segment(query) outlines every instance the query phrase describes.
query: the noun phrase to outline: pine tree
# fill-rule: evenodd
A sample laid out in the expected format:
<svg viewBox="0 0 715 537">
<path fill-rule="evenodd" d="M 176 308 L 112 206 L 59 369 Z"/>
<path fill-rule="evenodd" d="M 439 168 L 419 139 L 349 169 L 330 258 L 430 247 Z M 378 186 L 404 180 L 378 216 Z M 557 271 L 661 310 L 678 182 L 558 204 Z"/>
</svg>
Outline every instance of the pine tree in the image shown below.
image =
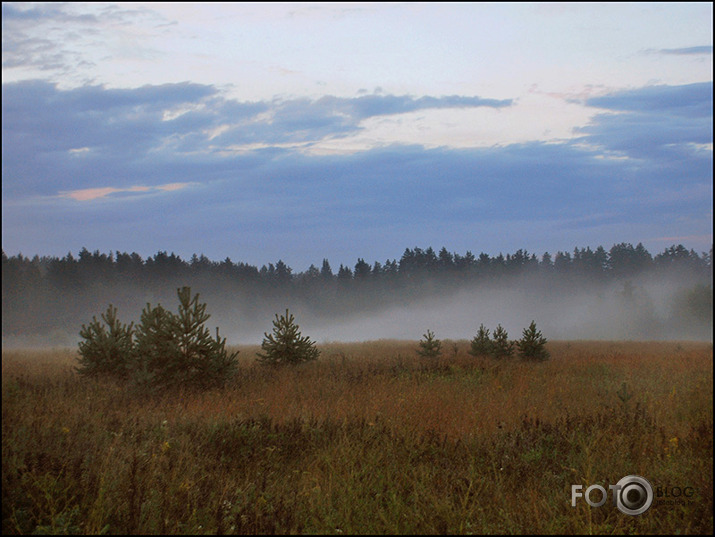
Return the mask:
<svg viewBox="0 0 715 537">
<path fill-rule="evenodd" d="M 261 364 L 275 366 L 287 364 L 296 364 L 316 360 L 319 355 L 319 350 L 315 347 L 315 343 L 307 336 L 302 336 L 292 314 L 287 309 L 284 316 L 275 315 L 273 334 L 264 333 L 264 339 L 261 346 L 263 353 L 259 353 L 257 360 Z"/>
<path fill-rule="evenodd" d="M 206 312 L 206 304 L 200 303 L 198 293 L 192 299 L 190 287 L 184 287 L 177 290 L 180 304 L 178 314 L 173 314 L 159 305 L 153 308 L 148 303 L 141 317 L 141 322 L 137 330 L 135 355 L 137 372 L 135 379 L 139 384 L 148 384 L 156 387 L 181 386 L 207 388 L 221 385 L 235 374 L 237 351 L 229 355 L 225 348 L 226 340 L 220 338 L 217 327 L 215 339 L 211 337 L 208 329 L 203 324 L 211 317 Z"/>
<path fill-rule="evenodd" d="M 429 358 L 438 357 L 441 353 L 442 342 L 438 339 L 435 339 L 435 334 L 431 330 L 427 330 L 426 334 L 423 335 L 423 339 L 419 343 L 420 348 L 417 351 L 418 355 Z"/>
<path fill-rule="evenodd" d="M 139 324 L 136 331 L 136 343 L 133 354 L 132 369 L 132 379 L 135 385 L 142 388 L 161 387 L 166 387 L 172 384 L 178 368 L 179 351 L 175 336 L 178 324 L 173 314 L 159 305 L 153 307 L 148 303 L 142 311 Z"/>
<path fill-rule="evenodd" d="M 545 361 L 551 356 L 545 348 L 547 341 L 542 335 L 540 331 L 537 331 L 535 321 L 532 321 L 529 327 L 523 330 L 523 335 L 521 340 L 517 342 L 520 355 L 523 359 Z"/>
<path fill-rule="evenodd" d="M 79 366 L 75 369 L 81 376 L 99 376 L 104 375 L 122 378 L 127 376 L 127 368 L 133 345 L 133 322 L 128 325 L 120 323 L 117 317 L 117 309 L 110 304 L 106 312 L 101 317 L 108 329 L 94 317 L 87 327 L 83 324 L 79 334 L 84 340 L 79 343 Z"/>
<path fill-rule="evenodd" d="M 238 351 L 229 355 L 225 349 L 226 340 L 220 338 L 217 326 L 215 340 L 211 337 L 208 328 L 204 326 L 205 321 L 209 319 L 210 315 L 206 313 L 206 304 L 199 303 L 199 293 L 192 298 L 190 287 L 182 287 L 178 292 L 180 304 L 176 320 L 178 324 L 178 329 L 176 335 L 183 371 L 187 382 L 202 387 L 220 385 L 234 374 L 236 365 L 235 359 Z"/>
<path fill-rule="evenodd" d="M 471 341 L 471 347 L 469 353 L 474 356 L 487 356 L 491 353 L 492 345 L 489 334 L 489 329 L 485 328 L 483 324 L 480 324 L 477 334 Z"/>
<path fill-rule="evenodd" d="M 491 355 L 495 358 L 511 357 L 513 353 L 513 342 L 509 342 L 507 331 L 499 324 L 494 331 L 491 351 Z"/>
</svg>

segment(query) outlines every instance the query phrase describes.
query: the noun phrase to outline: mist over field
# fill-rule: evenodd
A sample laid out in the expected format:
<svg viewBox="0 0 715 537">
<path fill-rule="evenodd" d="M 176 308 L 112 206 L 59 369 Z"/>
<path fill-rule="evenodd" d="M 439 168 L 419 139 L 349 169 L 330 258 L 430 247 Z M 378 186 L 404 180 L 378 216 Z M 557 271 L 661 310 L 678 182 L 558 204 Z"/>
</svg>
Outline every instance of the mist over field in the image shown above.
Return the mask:
<svg viewBox="0 0 715 537">
<path fill-rule="evenodd" d="M 342 316 L 329 318 L 307 309 L 297 302 L 293 308 L 303 331 L 318 341 L 364 341 L 376 339 L 397 339 L 418 340 L 429 328 L 442 339 L 472 339 L 481 323 L 492 331 L 500 323 L 514 340 L 520 338 L 522 331 L 534 319 L 546 338 L 560 340 L 590 339 L 607 340 L 712 340 L 712 318 L 689 318 L 682 310 L 683 297 L 698 283 L 691 275 L 645 276 L 634 281 L 593 284 L 554 283 L 540 282 L 527 277 L 500 284 L 478 284 L 446 294 L 408 300 L 397 295 L 383 308 L 365 312 L 345 312 Z M 259 342 L 262 335 L 243 330 L 237 325 L 234 332 L 239 340 Z"/>
<path fill-rule="evenodd" d="M 305 327 L 316 326 L 310 331 L 318 340 L 357 341 L 385 338 L 417 340 L 429 327 L 439 338 L 458 339 L 472 339 L 481 323 L 491 330 L 500 324 L 507 330 L 511 338 L 517 339 L 533 319 L 549 339 L 567 340 L 584 339 L 613 340 L 669 340 L 712 339 L 712 334 L 705 326 L 678 322 L 675 303 L 680 293 L 688 287 L 685 281 L 646 279 L 642 282 L 633 282 L 632 296 L 628 296 L 623 284 L 606 284 L 595 287 L 575 290 L 565 286 L 535 289 L 529 281 L 518 281 L 505 286 L 481 285 L 458 291 L 450 296 L 429 298 L 346 319 L 325 320 L 321 319 L 306 319 Z"/>
<path fill-rule="evenodd" d="M 523 253 L 497 257 L 450 254 L 443 248 L 438 257 L 431 248 L 408 250 L 400 260 L 371 266 L 360 259 L 354 270 L 341 266 L 335 275 L 326 260 L 322 272 L 313 266 L 306 272 L 295 274 L 282 263 L 259 268 L 229 262 L 215 263 L 201 257 L 189 263 L 163 253 L 143 261 L 138 256 L 80 253 L 79 259 L 3 257 L 2 348 L 25 346 L 76 346 L 81 326 L 104 313 L 110 303 L 118 308 L 119 321 L 138 323 L 143 307 L 159 303 L 173 312 L 178 308 L 177 288 L 188 284 L 212 316 L 205 325 L 214 333 L 216 326 L 229 345 L 261 343 L 264 333 L 271 333 L 274 317 L 290 308 L 303 334 L 318 342 L 365 341 L 380 339 L 418 340 L 429 328 L 439 339 L 472 339 L 481 323 L 492 331 L 500 324 L 516 340 L 533 319 L 547 340 L 712 340 L 712 270 L 707 253 L 701 257 L 676 246 L 653 258 L 641 251 L 642 264 L 634 263 L 636 248 L 623 244 L 606 251 L 576 250 L 574 257 L 558 252 L 555 263 Z M 609 258 L 608 268 L 586 268 L 591 257 L 598 258 L 599 252 Z M 634 258 L 624 262 L 624 252 Z"/>
</svg>

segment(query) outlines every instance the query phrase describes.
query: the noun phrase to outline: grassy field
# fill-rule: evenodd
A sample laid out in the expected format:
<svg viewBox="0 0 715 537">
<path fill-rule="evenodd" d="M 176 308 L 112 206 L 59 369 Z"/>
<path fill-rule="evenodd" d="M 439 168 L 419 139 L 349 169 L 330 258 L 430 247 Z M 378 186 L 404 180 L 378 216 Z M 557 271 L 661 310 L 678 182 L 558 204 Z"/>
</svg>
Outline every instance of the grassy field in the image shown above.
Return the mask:
<svg viewBox="0 0 715 537">
<path fill-rule="evenodd" d="M 137 393 L 117 383 L 82 379 L 74 375 L 75 351 L 2 351 L 2 533 L 331 533 L 713 533 L 713 347 L 711 343 L 643 342 L 549 342 L 550 360 L 544 363 L 475 359 L 467 354 L 468 341 L 445 342 L 443 357 L 431 360 L 416 356 L 417 342 L 377 341 L 366 343 L 318 345 L 323 353 L 317 362 L 276 370 L 255 365 L 256 347 L 241 347 L 239 376 L 228 388 L 203 393 L 175 392 L 151 395 Z M 613 484 L 630 473 L 646 477 L 660 494 L 650 509 L 640 517 L 623 514 L 609 501 L 601 507 L 590 507 L 582 498 L 571 506 L 571 485 Z M 692 495 L 672 497 L 688 488 Z"/>
</svg>

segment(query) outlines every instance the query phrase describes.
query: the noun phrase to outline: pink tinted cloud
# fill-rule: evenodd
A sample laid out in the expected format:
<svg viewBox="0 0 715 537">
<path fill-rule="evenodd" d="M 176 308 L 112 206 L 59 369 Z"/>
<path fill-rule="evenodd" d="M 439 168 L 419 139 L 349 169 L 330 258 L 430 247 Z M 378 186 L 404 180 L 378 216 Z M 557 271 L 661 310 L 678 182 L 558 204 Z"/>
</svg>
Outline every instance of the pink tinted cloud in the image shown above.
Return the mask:
<svg viewBox="0 0 715 537">
<path fill-rule="evenodd" d="M 135 186 L 128 188 L 121 188 L 107 187 L 83 189 L 60 192 L 60 197 L 69 198 L 79 201 L 89 201 L 103 198 L 115 193 L 126 192 L 140 192 L 163 191 L 175 191 L 184 188 L 191 183 L 170 183 L 153 187 L 145 186 Z"/>
<path fill-rule="evenodd" d="M 168 184 L 162 185 L 155 187 L 155 189 L 165 191 L 173 191 L 182 189 L 189 185 L 191 183 L 170 183 Z"/>
</svg>

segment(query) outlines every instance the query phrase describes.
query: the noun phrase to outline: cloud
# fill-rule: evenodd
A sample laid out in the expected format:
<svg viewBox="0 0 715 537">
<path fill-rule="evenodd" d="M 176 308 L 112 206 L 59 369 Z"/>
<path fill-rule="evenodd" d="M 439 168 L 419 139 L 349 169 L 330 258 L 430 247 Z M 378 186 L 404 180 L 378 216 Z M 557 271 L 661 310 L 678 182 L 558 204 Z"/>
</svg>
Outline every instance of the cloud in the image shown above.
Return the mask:
<svg viewBox="0 0 715 537">
<path fill-rule="evenodd" d="M 179 190 L 191 185 L 188 183 L 168 183 L 170 184 L 160 185 L 152 187 L 144 186 L 135 186 L 127 188 L 121 188 L 105 187 L 84 189 L 68 191 L 61 191 L 58 197 L 63 198 L 70 198 L 76 201 L 90 201 L 105 198 L 114 194 L 129 193 L 145 193 L 161 191 L 168 192 Z"/>
<path fill-rule="evenodd" d="M 218 136 L 216 142 L 228 145 L 234 144 L 298 142 L 315 142 L 328 137 L 343 136 L 360 130 L 362 121 L 373 117 L 403 114 L 420 110 L 454 108 L 475 108 L 480 107 L 501 108 L 511 106 L 514 100 L 508 99 L 500 100 L 466 96 L 422 97 L 386 95 L 365 95 L 354 98 L 342 98 L 328 95 L 318 99 L 303 98 L 284 100 L 274 100 L 265 108 L 265 117 L 255 118 L 249 122 L 240 122 L 228 128 Z"/>
<path fill-rule="evenodd" d="M 37 4 L 25 9 L 17 5 L 10 3 L 2 3 L 2 17 L 5 22 L 12 21 L 27 21 L 34 24 L 47 20 L 54 22 L 60 21 L 65 22 L 97 22 L 97 18 L 91 14 L 73 15 L 66 11 L 66 7 L 61 4 Z"/>
<path fill-rule="evenodd" d="M 427 109 L 490 107 L 495 108 L 501 108 L 510 106 L 515 102 L 511 99 L 485 99 L 478 97 L 468 97 L 455 95 L 439 97 L 428 96 L 417 98 L 406 96 L 382 95 L 370 95 L 352 99 L 324 98 L 337 109 L 349 114 L 358 119 L 365 119 L 373 116 L 398 114 Z"/>
<path fill-rule="evenodd" d="M 461 149 L 398 144 L 345 154 L 320 155 L 301 152 L 288 142 L 309 144 L 359 129 L 366 118 L 444 107 L 510 106 L 508 100 L 494 102 L 476 97 L 423 97 L 376 95 L 242 102 L 224 98 L 213 86 L 186 83 L 117 90 L 94 85 L 65 91 L 45 82 L 3 83 L 3 247 L 10 253 L 17 250 L 62 255 L 82 247 L 136 251 L 148 256 L 159 250 L 174 250 L 184 257 L 203 252 L 214 258 L 230 257 L 259 265 L 282 258 L 290 263 L 317 263 L 331 251 L 374 259 L 398 255 L 409 245 L 430 243 L 456 251 L 572 248 L 576 244 L 600 244 L 626 241 L 647 243 L 647 237 L 707 235 L 712 224 L 712 150 L 693 150 L 698 144 L 712 144 L 712 83 L 633 89 L 586 100 L 588 106 L 602 110 L 575 140 L 559 143 L 530 142 L 496 147 Z M 233 144 L 250 142 L 255 149 L 232 151 Z"/>
<path fill-rule="evenodd" d="M 713 86 L 711 82 L 677 86 L 654 86 L 618 92 L 586 100 L 586 105 L 610 112 L 596 115 L 592 123 L 578 130 L 580 134 L 585 134 L 584 141 L 628 157 L 646 159 L 654 165 L 663 166 L 666 162 L 680 167 L 684 158 L 693 161 L 686 169 L 697 168 L 699 176 L 704 179 L 712 176 L 711 170 L 707 172 L 706 167 L 712 165 L 712 151 L 698 152 L 697 148 L 711 144 L 713 139 Z"/>
<path fill-rule="evenodd" d="M 164 176 L 146 176 L 156 170 L 155 165 L 167 165 L 172 156 L 163 152 L 163 164 L 161 148 L 170 140 L 189 136 L 215 123 L 214 115 L 195 111 L 186 113 L 170 121 L 163 120 L 165 112 L 184 106 L 200 104 L 216 95 L 215 88 L 190 83 L 150 86 L 129 90 L 87 86 L 71 90 L 61 90 L 47 82 L 29 81 L 2 85 L 2 126 L 3 130 L 2 165 L 4 195 L 34 194 L 51 195 L 57 192 L 109 186 L 121 189 L 138 183 L 150 185 L 167 183 Z"/>
<path fill-rule="evenodd" d="M 672 55 L 712 55 L 713 51 L 713 46 L 711 45 L 709 46 L 699 46 L 679 48 L 669 49 L 661 49 L 654 51 L 661 54 Z"/>
<path fill-rule="evenodd" d="M 69 73 L 81 66 L 91 66 L 92 62 L 79 50 L 75 48 L 76 44 L 86 39 L 94 37 L 102 26 L 102 19 L 94 13 L 75 13 L 71 4 L 54 3 L 38 4 L 26 4 L 2 3 L 2 56 L 3 78 L 5 78 L 5 70 L 19 69 L 49 72 Z"/>
<path fill-rule="evenodd" d="M 196 251 L 218 259 L 227 256 L 261 265 L 282 258 L 300 270 L 330 254 L 332 262 L 353 262 L 358 255 L 373 259 L 398 256 L 407 245 L 424 244 L 445 245 L 454 250 L 481 249 L 495 253 L 525 247 L 531 250 L 569 248 L 576 244 L 603 244 L 604 229 L 613 242 L 646 240 L 638 231 L 656 226 L 652 236 L 673 235 L 704 234 L 702 220 L 683 225 L 682 218 L 705 214 L 712 209 L 711 194 L 689 199 L 657 195 L 670 180 L 668 170 L 632 170 L 628 164 L 595 158 L 592 152 L 565 144 L 532 144 L 486 149 L 458 150 L 395 146 L 342 156 L 309 156 L 293 153 L 231 158 L 231 167 L 220 173 L 210 161 L 199 169 L 218 178 L 198 188 L 176 190 L 170 197 L 138 195 L 113 204 L 82 203 L 4 206 L 3 247 L 34 244 L 33 251 L 52 253 L 60 245 L 59 255 L 85 246 L 136 251 L 146 256 L 164 248 L 188 257 Z M 667 223 L 681 219 L 678 229 Z M 346 258 L 333 259 L 342 250 Z"/>
<path fill-rule="evenodd" d="M 207 159 L 216 159 L 221 152 L 230 153 L 247 144 L 270 148 L 287 142 L 312 143 L 359 130 L 361 121 L 370 117 L 434 108 L 459 107 L 507 107 L 512 101 L 453 96 L 448 97 L 366 96 L 350 99 L 327 96 L 317 100 L 303 99 L 277 100 L 262 102 L 240 102 L 222 97 L 214 86 L 189 83 L 168 84 L 130 89 L 111 89 L 93 85 L 64 90 L 41 80 L 4 84 L 2 88 L 3 162 L 4 189 L 8 194 L 31 193 L 50 195 L 54 192 L 101 188 L 126 188 L 137 183 L 151 185 L 164 180 L 164 174 L 170 169 L 180 177 L 175 182 L 193 182 L 210 179 L 210 175 L 200 179 L 193 178 L 194 166 Z"/>
<path fill-rule="evenodd" d="M 60 197 L 64 197 L 71 198 L 77 201 L 88 201 L 103 198 L 114 193 L 123 192 L 146 192 L 149 187 L 133 187 L 126 189 L 119 189 L 111 187 L 105 187 L 103 188 L 94 188 L 77 190 L 66 192 L 60 192 Z"/>
<path fill-rule="evenodd" d="M 642 112 L 652 112 L 661 115 L 675 115 L 691 117 L 708 117 L 713 115 L 713 82 L 707 82 L 675 86 L 659 85 L 617 92 L 602 96 L 586 99 L 586 105 L 588 106 L 617 111 Z"/>
<path fill-rule="evenodd" d="M 152 51 L 137 43 L 136 27 L 142 25 L 142 38 L 151 32 L 146 28 L 165 21 L 156 13 L 147 9 L 128 8 L 114 5 L 92 6 L 88 9 L 86 5 L 67 3 L 44 3 L 36 4 L 2 3 L 2 62 L 4 79 L 13 71 L 60 75 L 65 78 L 85 80 L 90 68 L 95 67 L 98 61 L 124 54 L 131 48 L 148 57 L 152 56 Z M 113 48 L 112 43 L 124 41 L 124 47 Z M 100 55 L 91 53 L 101 50 Z M 113 34 L 108 39 L 110 28 Z"/>
</svg>

